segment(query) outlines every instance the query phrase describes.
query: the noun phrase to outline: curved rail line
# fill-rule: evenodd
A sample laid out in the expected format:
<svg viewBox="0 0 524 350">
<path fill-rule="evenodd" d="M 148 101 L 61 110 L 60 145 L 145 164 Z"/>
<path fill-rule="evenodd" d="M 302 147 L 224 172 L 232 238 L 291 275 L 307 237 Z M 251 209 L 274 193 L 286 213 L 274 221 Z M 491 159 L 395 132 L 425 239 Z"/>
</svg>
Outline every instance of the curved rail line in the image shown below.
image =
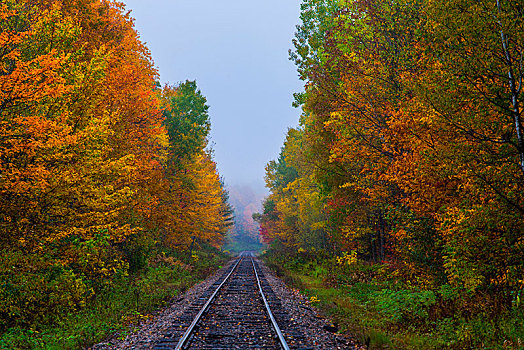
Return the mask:
<svg viewBox="0 0 524 350">
<path fill-rule="evenodd" d="M 236 262 L 233 268 L 216 289 L 195 317 L 192 322 L 178 342 L 175 348 L 177 350 L 182 350 L 188 343 L 192 334 L 205 313 L 213 302 L 219 291 L 235 271 L 241 260 L 247 256 L 241 256 Z M 277 335 L 280 345 L 283 350 L 288 350 L 290 349 L 272 313 L 268 302 L 263 292 L 260 279 L 256 269 L 255 263 L 252 255 L 249 255 L 257 282 L 259 292 L 264 304 L 267 313 L 271 321 L 271 324 Z"/>
</svg>

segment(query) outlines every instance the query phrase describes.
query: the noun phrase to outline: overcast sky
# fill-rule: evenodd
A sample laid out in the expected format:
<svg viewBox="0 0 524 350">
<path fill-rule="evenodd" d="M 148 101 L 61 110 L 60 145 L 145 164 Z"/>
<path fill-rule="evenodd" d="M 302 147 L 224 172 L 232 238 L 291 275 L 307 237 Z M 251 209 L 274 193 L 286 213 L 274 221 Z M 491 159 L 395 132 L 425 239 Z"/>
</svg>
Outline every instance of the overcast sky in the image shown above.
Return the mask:
<svg viewBox="0 0 524 350">
<path fill-rule="evenodd" d="M 303 85 L 299 80 L 294 64 L 288 58 L 288 51 L 291 47 L 295 27 L 299 22 L 300 0 L 147 0 L 123 0 L 131 14 L 142 41 L 146 43 L 159 70 L 161 82 L 173 84 L 187 80 L 195 80 L 208 102 L 212 126 L 211 138 L 219 171 L 229 185 L 250 185 L 257 189 L 263 188 L 264 165 L 270 160 L 277 158 L 288 127 L 297 126 L 300 111 L 291 106 L 293 99 L 292 94 L 301 90 Z"/>
</svg>

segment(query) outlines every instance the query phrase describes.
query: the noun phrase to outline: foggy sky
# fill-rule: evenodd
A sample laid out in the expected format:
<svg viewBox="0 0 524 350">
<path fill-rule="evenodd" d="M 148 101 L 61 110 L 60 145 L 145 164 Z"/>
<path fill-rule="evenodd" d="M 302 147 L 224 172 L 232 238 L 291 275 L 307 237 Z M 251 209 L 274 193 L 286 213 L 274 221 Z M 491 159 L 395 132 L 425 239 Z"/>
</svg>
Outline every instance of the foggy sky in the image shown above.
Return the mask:
<svg viewBox="0 0 524 350">
<path fill-rule="evenodd" d="M 187 80 L 196 80 L 198 86 L 208 101 L 212 127 L 211 138 L 219 171 L 229 185 L 249 185 L 260 190 L 263 186 L 264 166 L 270 160 L 277 158 L 288 127 L 297 126 L 300 111 L 291 106 L 293 93 L 302 90 L 302 84 L 298 78 L 295 66 L 288 59 L 288 53 L 296 26 L 299 22 L 300 0 L 267 0 L 261 1 L 239 0 L 125 0 L 126 7 L 135 19 L 135 26 L 141 37 L 151 51 L 153 59 L 159 70 L 161 82 L 173 84 Z"/>
</svg>

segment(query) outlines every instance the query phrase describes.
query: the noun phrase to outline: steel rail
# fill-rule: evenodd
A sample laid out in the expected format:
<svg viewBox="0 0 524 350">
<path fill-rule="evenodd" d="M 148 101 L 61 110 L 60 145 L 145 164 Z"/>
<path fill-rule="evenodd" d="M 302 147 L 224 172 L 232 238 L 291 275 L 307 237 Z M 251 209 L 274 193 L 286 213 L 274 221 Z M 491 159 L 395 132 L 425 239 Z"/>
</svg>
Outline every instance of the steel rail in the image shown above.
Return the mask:
<svg viewBox="0 0 524 350">
<path fill-rule="evenodd" d="M 251 257 L 251 260 L 257 281 L 258 286 L 260 294 L 264 302 L 266 309 L 267 312 L 271 320 L 274 329 L 277 334 L 279 340 L 281 345 L 284 350 L 290 350 L 290 349 L 272 313 L 266 298 L 263 292 L 259 277 L 257 272 L 256 269 L 253 257 Z"/>
<path fill-rule="evenodd" d="M 216 289 L 206 303 L 201 309 L 194 319 L 193 321 L 175 347 L 175 350 L 181 350 L 186 344 L 190 337 L 192 332 L 196 325 L 200 320 L 202 316 L 206 311 L 218 292 L 221 288 L 226 282 L 233 273 L 242 259 L 244 258 L 241 256 L 236 263 L 232 269 L 226 277 L 222 282 Z"/>
</svg>

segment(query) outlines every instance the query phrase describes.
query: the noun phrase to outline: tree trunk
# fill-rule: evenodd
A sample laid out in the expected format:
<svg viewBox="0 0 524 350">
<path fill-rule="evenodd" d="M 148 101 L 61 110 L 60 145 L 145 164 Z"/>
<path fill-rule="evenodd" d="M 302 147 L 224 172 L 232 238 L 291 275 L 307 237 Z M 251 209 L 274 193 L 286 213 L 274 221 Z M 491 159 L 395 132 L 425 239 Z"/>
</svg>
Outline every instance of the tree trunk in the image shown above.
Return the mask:
<svg viewBox="0 0 524 350">
<path fill-rule="evenodd" d="M 522 173 L 524 174 L 524 136 L 519 103 L 519 96 L 521 91 L 523 78 L 522 66 L 523 56 L 522 52 L 516 63 L 510 52 L 509 43 L 509 38 L 504 32 L 502 24 L 499 19 L 501 41 L 506 64 L 508 69 L 508 81 L 511 94 L 512 113 L 512 117 L 515 127 L 517 139 L 517 150 L 519 154 L 519 166 Z M 499 16 L 502 12 L 501 0 L 496 0 L 498 12 Z M 518 77 L 515 76 L 515 64 L 517 64 Z"/>
</svg>

